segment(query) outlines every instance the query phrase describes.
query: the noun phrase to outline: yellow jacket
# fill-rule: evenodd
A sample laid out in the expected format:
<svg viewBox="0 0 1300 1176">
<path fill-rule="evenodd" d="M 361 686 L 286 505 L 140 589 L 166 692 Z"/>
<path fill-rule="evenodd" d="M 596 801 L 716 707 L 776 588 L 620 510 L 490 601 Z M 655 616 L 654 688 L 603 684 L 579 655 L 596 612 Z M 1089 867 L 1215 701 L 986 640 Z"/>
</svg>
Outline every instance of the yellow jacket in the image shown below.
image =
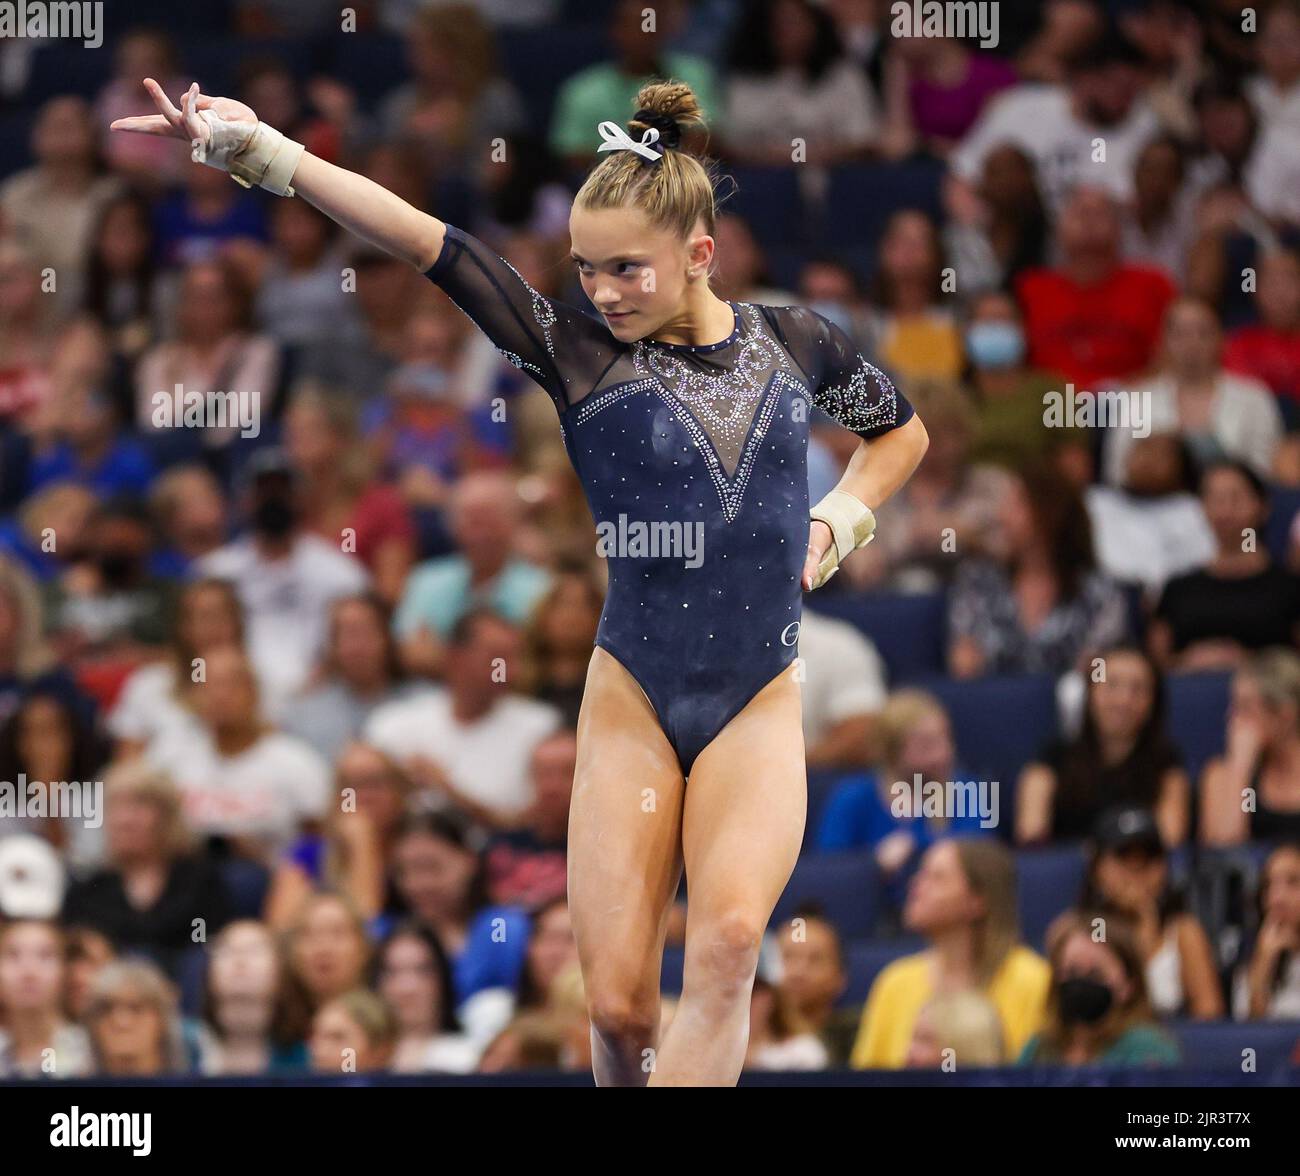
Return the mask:
<svg viewBox="0 0 1300 1176">
<path fill-rule="evenodd" d="M 918 1013 L 934 994 L 930 953 L 923 952 L 894 961 L 881 972 L 873 984 L 861 1020 L 850 1063 L 855 1069 L 904 1067 Z M 1029 949 L 1019 945 L 1010 951 L 984 992 L 997 1009 L 1004 1028 L 1007 1062 L 1014 1062 L 1027 1042 L 1041 1027 L 1050 980 L 1050 968 L 1046 961 Z"/>
</svg>

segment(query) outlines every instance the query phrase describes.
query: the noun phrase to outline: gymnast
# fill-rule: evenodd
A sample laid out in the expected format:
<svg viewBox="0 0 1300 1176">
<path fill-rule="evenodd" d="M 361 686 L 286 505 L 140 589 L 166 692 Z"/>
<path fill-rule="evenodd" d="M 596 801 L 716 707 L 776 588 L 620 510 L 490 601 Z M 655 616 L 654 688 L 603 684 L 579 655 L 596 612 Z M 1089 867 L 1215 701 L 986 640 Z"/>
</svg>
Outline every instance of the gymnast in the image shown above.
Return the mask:
<svg viewBox="0 0 1300 1176">
<path fill-rule="evenodd" d="M 570 221 L 573 265 L 596 314 L 541 296 L 505 261 L 473 236 L 415 208 L 379 185 L 310 154 L 234 100 L 204 96 L 195 83 L 175 106 L 152 78 L 144 80 L 160 113 L 116 120 L 111 128 L 187 139 L 197 160 L 281 196 L 300 196 L 352 232 L 411 264 L 437 284 L 511 362 L 539 384 L 555 405 L 564 442 L 598 525 L 678 523 L 702 539 L 694 559 L 672 550 L 608 555 L 609 586 L 581 705 L 568 848 L 569 901 L 592 1026 L 593 1068 L 598 1085 L 735 1085 L 746 1055 L 750 999 L 762 936 L 799 855 L 806 814 L 806 775 L 796 660 L 802 593 L 820 587 L 875 530 L 875 510 L 908 479 L 926 451 L 927 433 L 905 398 L 836 325 L 809 309 L 723 301 L 710 290 L 716 193 L 712 164 L 683 149 L 682 131 L 704 120 L 689 86 L 659 80 L 641 88 L 630 123 L 601 122 L 599 156 L 574 200 Z M 814 406 L 862 438 L 837 487 L 810 509 L 805 455 Z M 671 1026 L 660 1040 L 660 970 L 667 923 L 684 867 L 689 886 L 683 988 Z"/>
</svg>

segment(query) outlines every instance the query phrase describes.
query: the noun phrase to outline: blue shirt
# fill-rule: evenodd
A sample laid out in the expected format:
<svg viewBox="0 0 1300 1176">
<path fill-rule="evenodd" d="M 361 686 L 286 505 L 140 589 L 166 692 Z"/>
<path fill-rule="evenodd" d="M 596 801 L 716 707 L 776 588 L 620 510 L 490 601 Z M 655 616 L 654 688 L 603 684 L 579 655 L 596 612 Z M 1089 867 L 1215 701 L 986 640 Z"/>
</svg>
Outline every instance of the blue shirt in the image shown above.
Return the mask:
<svg viewBox="0 0 1300 1176">
<path fill-rule="evenodd" d="M 878 775 L 872 773 L 847 778 L 836 786 L 827 803 L 817 835 L 816 848 L 821 851 L 836 851 L 876 847 L 891 833 L 902 831 L 910 832 L 915 840 L 917 853 L 923 852 L 936 841 L 949 836 L 991 834 L 994 830 L 981 827 L 979 813 L 956 816 L 945 821 L 893 815 L 888 794 L 882 791 Z M 966 778 L 960 769 L 955 774 L 958 780 Z"/>
<path fill-rule="evenodd" d="M 154 463 L 145 448 L 136 441 L 124 437 L 118 439 L 97 463 L 83 466 L 72 446 L 62 442 L 47 453 L 33 458 L 29 467 L 27 493 L 33 493 L 50 482 L 70 480 L 92 489 L 103 499 L 119 493 L 142 494 L 146 492 L 156 473 Z"/>
<path fill-rule="evenodd" d="M 410 574 L 393 622 L 394 631 L 400 638 L 410 636 L 423 627 L 443 636 L 448 635 L 458 620 L 475 605 L 484 605 L 516 625 L 525 623 L 534 607 L 549 587 L 550 577 L 546 571 L 520 559 L 509 560 L 489 584 L 471 593 L 469 565 L 462 555 L 454 555 L 429 561 L 418 566 Z"/>
</svg>

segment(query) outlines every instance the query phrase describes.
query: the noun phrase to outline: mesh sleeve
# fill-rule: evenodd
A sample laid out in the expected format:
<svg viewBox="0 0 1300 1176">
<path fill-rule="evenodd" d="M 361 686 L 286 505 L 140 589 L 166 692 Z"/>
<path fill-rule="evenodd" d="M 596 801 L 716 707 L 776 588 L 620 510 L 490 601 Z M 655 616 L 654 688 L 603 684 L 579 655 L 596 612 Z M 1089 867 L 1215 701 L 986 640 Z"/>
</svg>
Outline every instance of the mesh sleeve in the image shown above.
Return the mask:
<svg viewBox="0 0 1300 1176">
<path fill-rule="evenodd" d="M 542 385 L 560 410 L 580 397 L 585 390 L 578 367 L 600 325 L 578 309 L 542 296 L 510 264 L 477 238 L 447 224 L 443 247 L 433 266 L 425 272 L 482 331 L 507 360 Z"/>
<path fill-rule="evenodd" d="M 912 406 L 885 373 L 865 359 L 845 331 L 816 312 L 804 307 L 786 307 L 785 337 L 788 349 L 809 378 L 814 404 L 842 425 L 864 439 L 877 437 L 906 423 L 915 414 Z"/>
</svg>

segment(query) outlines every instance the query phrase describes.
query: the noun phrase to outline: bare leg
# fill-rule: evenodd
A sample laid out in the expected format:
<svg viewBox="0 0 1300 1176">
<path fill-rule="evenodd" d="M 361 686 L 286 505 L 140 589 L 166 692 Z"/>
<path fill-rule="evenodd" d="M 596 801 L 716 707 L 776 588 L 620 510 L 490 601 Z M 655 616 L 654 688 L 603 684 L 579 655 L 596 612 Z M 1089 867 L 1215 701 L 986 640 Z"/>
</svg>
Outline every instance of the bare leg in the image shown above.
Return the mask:
<svg viewBox="0 0 1300 1176">
<path fill-rule="evenodd" d="M 668 916 L 682 873 L 680 838 L 684 783 L 677 760 L 647 699 L 626 669 L 601 647 L 596 648 L 590 665 L 578 727 L 578 759 L 570 810 L 568 888 L 571 914 L 592 1025 L 593 1070 L 598 1085 L 645 1085 L 659 1027 L 661 961 Z"/>
<path fill-rule="evenodd" d="M 797 860 L 806 818 L 806 777 L 798 685 L 790 668 L 767 685 L 697 758 L 688 783 L 683 815 L 683 846 L 689 891 L 683 995 L 657 1056 L 651 1085 L 732 1085 L 739 1079 L 748 1045 L 750 999 L 762 935 Z"/>
</svg>

